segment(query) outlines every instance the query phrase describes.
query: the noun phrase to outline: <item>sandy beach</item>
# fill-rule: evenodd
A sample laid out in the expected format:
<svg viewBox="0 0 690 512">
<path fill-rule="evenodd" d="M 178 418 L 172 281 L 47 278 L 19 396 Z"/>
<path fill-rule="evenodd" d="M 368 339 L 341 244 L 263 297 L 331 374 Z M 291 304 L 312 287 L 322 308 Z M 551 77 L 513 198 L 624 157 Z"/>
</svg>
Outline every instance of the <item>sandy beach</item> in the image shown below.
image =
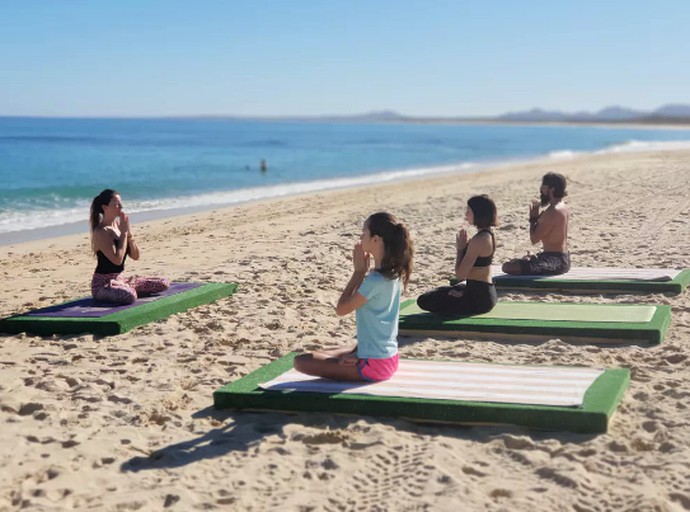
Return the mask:
<svg viewBox="0 0 690 512">
<path fill-rule="evenodd" d="M 672 322 L 664 343 L 657 346 L 570 345 L 555 338 L 545 343 L 504 343 L 438 338 L 400 337 L 401 357 L 504 363 L 631 368 L 631 383 L 606 434 L 597 436 L 531 430 L 507 426 L 477 427 L 420 425 L 397 419 L 310 414 L 244 413 L 212 409 L 212 391 L 291 351 L 333 347 L 352 341 L 355 316 L 337 318 L 333 307 L 351 272 L 350 254 L 367 214 L 387 209 L 409 225 L 415 244 L 415 268 L 406 299 L 444 283 L 453 266 L 455 233 L 462 225 L 466 201 L 472 194 L 489 193 L 499 208 L 496 261 L 537 250 L 529 244 L 527 210 L 545 171 L 561 172 L 569 178 L 570 246 L 574 266 L 690 267 L 690 150 L 584 156 L 566 160 L 502 166 L 475 174 L 450 175 L 362 189 L 338 190 L 153 221 L 132 226 L 143 255 L 139 262 L 128 262 L 128 274 L 163 275 L 179 281 L 235 281 L 240 287 L 236 295 L 112 337 L 0 335 L 0 510 L 388 510 L 673 511 L 690 509 L 690 348 L 690 308 L 687 295 L 575 295 L 499 292 L 499 299 L 672 305 Z M 86 295 L 95 263 L 86 233 L 0 247 L 2 294 L 0 317 Z"/>
</svg>

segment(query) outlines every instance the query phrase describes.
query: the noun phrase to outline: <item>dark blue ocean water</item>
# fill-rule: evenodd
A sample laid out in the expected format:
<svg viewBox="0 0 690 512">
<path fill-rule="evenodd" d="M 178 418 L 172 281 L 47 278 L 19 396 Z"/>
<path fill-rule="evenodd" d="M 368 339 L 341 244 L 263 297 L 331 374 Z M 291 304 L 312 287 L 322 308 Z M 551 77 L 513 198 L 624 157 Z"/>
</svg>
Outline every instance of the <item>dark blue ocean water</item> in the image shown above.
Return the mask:
<svg viewBox="0 0 690 512">
<path fill-rule="evenodd" d="M 382 124 L 189 119 L 68 119 L 0 118 L 0 233 L 58 225 L 87 219 L 90 201 L 103 187 L 119 189 L 129 212 L 211 206 L 306 191 L 404 178 L 409 175 L 469 171 L 484 163 L 540 157 L 563 158 L 581 152 L 651 149 L 659 142 L 690 141 L 690 130 L 677 130 L 555 126 Z M 269 164 L 266 173 L 258 169 L 262 158 Z"/>
</svg>

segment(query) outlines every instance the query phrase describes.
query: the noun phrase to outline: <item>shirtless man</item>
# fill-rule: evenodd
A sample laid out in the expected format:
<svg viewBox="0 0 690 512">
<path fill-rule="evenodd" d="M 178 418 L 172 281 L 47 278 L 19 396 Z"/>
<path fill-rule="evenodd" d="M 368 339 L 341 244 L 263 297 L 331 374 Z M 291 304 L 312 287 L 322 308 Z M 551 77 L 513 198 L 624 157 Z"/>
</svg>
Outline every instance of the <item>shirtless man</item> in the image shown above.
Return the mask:
<svg viewBox="0 0 690 512">
<path fill-rule="evenodd" d="M 542 243 L 542 251 L 536 255 L 528 255 L 521 259 L 513 259 L 503 264 L 502 269 L 505 274 L 528 275 L 556 275 L 566 273 L 570 268 L 570 258 L 567 245 L 568 210 L 563 198 L 567 195 L 566 188 L 566 179 L 563 175 L 555 173 L 548 173 L 543 176 L 540 192 L 540 201 L 533 201 L 529 211 L 530 237 L 532 244 Z M 546 207 L 540 214 L 540 207 Z"/>
</svg>

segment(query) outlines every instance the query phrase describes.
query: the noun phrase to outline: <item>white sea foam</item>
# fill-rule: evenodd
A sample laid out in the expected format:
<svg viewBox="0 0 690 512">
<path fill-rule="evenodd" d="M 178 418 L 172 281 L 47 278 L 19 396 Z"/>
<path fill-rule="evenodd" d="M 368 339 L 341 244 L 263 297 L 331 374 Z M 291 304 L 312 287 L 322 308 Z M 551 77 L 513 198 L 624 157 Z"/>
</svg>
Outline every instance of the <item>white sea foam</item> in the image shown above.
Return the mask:
<svg viewBox="0 0 690 512">
<path fill-rule="evenodd" d="M 173 210 L 200 209 L 232 205 L 246 202 L 335 189 L 384 183 L 426 176 L 474 171 L 489 165 L 489 163 L 478 164 L 471 161 L 459 164 L 390 171 L 367 175 L 301 182 L 217 192 L 185 197 L 175 197 L 143 201 L 127 200 L 126 206 L 130 213 L 163 212 L 159 217 L 165 216 L 164 212 Z M 0 212 L 0 234 L 24 231 L 83 222 L 86 230 L 89 204 L 85 203 L 68 208 L 59 208 L 48 210 L 12 211 Z M 621 153 L 666 150 L 683 150 L 690 149 L 690 141 L 645 141 L 631 140 L 621 144 L 616 144 L 600 150 L 589 152 L 583 152 L 566 149 L 552 151 L 542 157 L 551 160 L 569 160 L 582 155 L 593 154 Z M 534 159 L 507 159 L 501 163 L 526 163 Z M 4 242 L 0 236 L 0 243 Z"/>
<path fill-rule="evenodd" d="M 647 141 L 631 140 L 624 143 L 611 146 L 594 152 L 596 154 L 621 153 L 655 151 L 661 151 L 686 150 L 690 149 L 690 140 L 682 141 Z"/>
<path fill-rule="evenodd" d="M 598 150 L 589 152 L 575 151 L 567 149 L 557 150 L 549 152 L 546 157 L 551 160 L 570 160 L 576 157 L 588 154 L 612 154 L 653 151 L 661 151 L 686 150 L 690 149 L 690 140 L 684 141 L 648 141 L 630 140 L 623 143 L 617 144 Z"/>
<path fill-rule="evenodd" d="M 83 221 L 86 229 L 88 218 L 88 213 L 90 205 L 86 203 L 81 207 L 77 206 L 72 208 L 64 209 L 38 210 L 14 210 L 6 212 L 0 212 L 0 233 L 4 233 L 34 229 Z"/>
<path fill-rule="evenodd" d="M 368 175 L 300 182 L 216 192 L 184 197 L 177 197 L 140 201 L 126 199 L 126 208 L 130 214 L 149 212 L 163 212 L 171 210 L 201 209 L 219 206 L 227 206 L 246 202 L 335 189 L 369 185 L 397 181 L 425 176 L 464 172 L 479 168 L 477 164 L 466 162 L 459 164 L 391 171 Z M 0 212 L 0 233 L 6 233 L 44 228 L 83 221 L 86 229 L 88 217 L 89 203 L 84 203 L 78 206 L 66 209 L 36 210 Z"/>
<path fill-rule="evenodd" d="M 567 150 L 560 150 L 558 151 L 553 151 L 548 154 L 548 158 L 552 160 L 570 160 L 581 153 L 575 151 Z"/>
</svg>

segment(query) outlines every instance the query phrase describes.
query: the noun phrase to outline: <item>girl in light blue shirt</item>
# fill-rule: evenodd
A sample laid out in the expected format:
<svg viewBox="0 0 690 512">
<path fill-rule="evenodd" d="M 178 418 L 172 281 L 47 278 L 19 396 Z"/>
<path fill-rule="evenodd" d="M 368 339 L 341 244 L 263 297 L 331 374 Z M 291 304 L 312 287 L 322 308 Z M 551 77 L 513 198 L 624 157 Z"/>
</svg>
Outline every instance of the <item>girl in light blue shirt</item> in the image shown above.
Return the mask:
<svg viewBox="0 0 690 512">
<path fill-rule="evenodd" d="M 305 374 L 337 380 L 358 381 L 379 381 L 389 379 L 398 368 L 398 345 L 397 341 L 401 286 L 406 289 L 412 271 L 413 257 L 413 246 L 407 227 L 390 214 L 380 212 L 370 216 L 364 223 L 360 242 L 356 243 L 353 250 L 354 271 L 336 306 L 336 313 L 341 316 L 356 311 L 357 343 L 353 350 L 351 346 L 328 351 L 319 351 L 297 356 L 294 361 L 294 368 Z M 374 262 L 374 269 L 369 271 L 372 258 Z"/>
</svg>

